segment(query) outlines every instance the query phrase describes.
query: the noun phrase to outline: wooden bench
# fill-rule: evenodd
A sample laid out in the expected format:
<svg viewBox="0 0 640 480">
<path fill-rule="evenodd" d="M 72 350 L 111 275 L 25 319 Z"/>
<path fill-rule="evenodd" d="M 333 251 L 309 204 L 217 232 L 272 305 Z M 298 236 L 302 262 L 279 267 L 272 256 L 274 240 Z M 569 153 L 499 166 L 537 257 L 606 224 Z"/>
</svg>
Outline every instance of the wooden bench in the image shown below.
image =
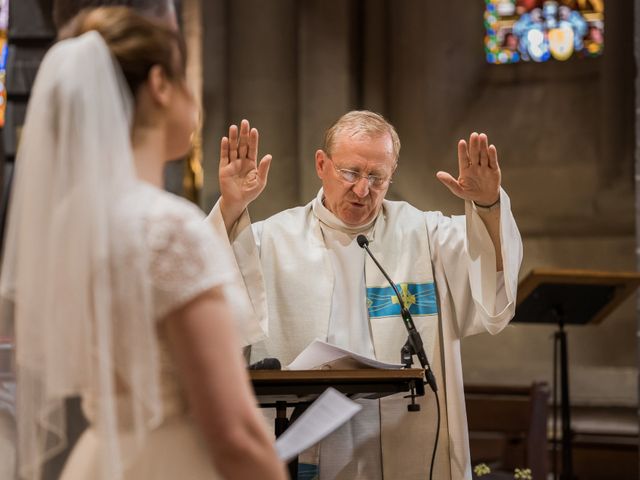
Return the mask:
<svg viewBox="0 0 640 480">
<path fill-rule="evenodd" d="M 494 473 L 505 472 L 512 479 L 515 468 L 530 468 L 534 479 L 546 479 L 549 463 L 547 433 L 549 389 L 547 383 L 537 382 L 528 387 L 524 386 L 465 385 L 465 395 L 470 442 L 472 465 L 483 463 L 489 465 Z"/>
</svg>

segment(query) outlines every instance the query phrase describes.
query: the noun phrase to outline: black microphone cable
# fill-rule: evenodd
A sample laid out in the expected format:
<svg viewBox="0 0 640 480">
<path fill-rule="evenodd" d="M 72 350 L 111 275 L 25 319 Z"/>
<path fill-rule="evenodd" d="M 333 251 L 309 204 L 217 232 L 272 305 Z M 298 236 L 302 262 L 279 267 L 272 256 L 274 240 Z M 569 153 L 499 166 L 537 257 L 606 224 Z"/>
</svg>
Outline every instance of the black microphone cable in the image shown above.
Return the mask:
<svg viewBox="0 0 640 480">
<path fill-rule="evenodd" d="M 359 246 L 365 250 L 377 266 L 389 283 L 396 294 L 401 310 L 401 316 L 405 324 L 409 337 L 409 342 L 413 349 L 413 353 L 417 356 L 425 373 L 426 382 L 435 394 L 437 417 L 436 433 L 432 455 L 429 475 L 429 479 L 432 480 L 436 454 L 438 445 L 441 421 L 441 412 L 438 391 L 435 378 L 424 349 L 422 340 L 419 333 L 415 327 L 410 313 L 406 307 L 397 287 L 377 260 L 368 248 L 369 242 L 365 235 L 359 234 L 356 239 Z"/>
</svg>

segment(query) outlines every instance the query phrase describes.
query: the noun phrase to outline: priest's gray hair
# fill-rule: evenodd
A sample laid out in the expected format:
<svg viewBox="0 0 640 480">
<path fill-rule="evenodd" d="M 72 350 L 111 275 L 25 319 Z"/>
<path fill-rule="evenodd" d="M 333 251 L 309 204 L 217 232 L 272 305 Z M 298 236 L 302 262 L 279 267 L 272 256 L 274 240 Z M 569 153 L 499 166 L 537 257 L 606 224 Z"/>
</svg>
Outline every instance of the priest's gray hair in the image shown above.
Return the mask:
<svg viewBox="0 0 640 480">
<path fill-rule="evenodd" d="M 381 115 L 377 113 L 365 110 L 355 111 L 349 112 L 338 119 L 325 133 L 322 150 L 330 157 L 334 148 L 338 137 L 342 135 L 347 135 L 351 137 L 362 135 L 371 138 L 377 138 L 385 135 L 389 135 L 392 141 L 393 147 L 393 155 L 396 162 L 398 161 L 401 144 L 397 133 L 394 127 Z"/>
</svg>

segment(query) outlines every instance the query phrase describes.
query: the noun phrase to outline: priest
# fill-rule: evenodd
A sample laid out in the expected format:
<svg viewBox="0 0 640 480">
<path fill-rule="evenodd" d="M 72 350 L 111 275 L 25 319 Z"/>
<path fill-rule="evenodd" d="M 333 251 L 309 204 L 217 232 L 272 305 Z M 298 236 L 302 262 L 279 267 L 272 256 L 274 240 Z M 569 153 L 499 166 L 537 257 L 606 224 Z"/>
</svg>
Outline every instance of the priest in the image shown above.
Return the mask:
<svg viewBox="0 0 640 480">
<path fill-rule="evenodd" d="M 434 478 L 455 480 L 472 477 L 464 400 L 460 345 L 461 338 L 482 332 L 499 333 L 514 315 L 518 274 L 522 256 L 521 239 L 510 209 L 510 199 L 501 187 L 501 175 L 496 148 L 488 143 L 487 135 L 475 133 L 458 143 L 458 175 L 438 171 L 437 178 L 465 204 L 465 215 L 449 217 L 435 211 L 424 212 L 406 203 L 384 199 L 399 162 L 400 141 L 394 127 L 380 115 L 369 111 L 352 111 L 342 116 L 326 132 L 322 148 L 315 152 L 315 168 L 323 184 L 316 197 L 304 206 L 285 210 L 261 222 L 251 223 L 246 207 L 265 189 L 271 156 L 258 160 L 258 132 L 245 120 L 229 128 L 229 136 L 222 139 L 219 172 L 221 197 L 208 217 L 212 225 L 228 238 L 247 297 L 266 336 L 251 347 L 252 361 L 275 356 L 285 364 L 293 360 L 315 337 L 378 360 L 397 363 L 407 337 L 397 297 L 376 266 L 356 242 L 358 234 L 368 237 L 370 250 L 395 281 L 421 335 L 438 387 L 442 415 L 437 453 L 434 464 Z M 319 469 L 319 479 L 423 479 L 428 476 L 436 433 L 436 397 L 428 389 L 419 413 L 406 411 L 407 400 L 400 395 L 363 402 L 363 411 L 306 455 Z"/>
</svg>

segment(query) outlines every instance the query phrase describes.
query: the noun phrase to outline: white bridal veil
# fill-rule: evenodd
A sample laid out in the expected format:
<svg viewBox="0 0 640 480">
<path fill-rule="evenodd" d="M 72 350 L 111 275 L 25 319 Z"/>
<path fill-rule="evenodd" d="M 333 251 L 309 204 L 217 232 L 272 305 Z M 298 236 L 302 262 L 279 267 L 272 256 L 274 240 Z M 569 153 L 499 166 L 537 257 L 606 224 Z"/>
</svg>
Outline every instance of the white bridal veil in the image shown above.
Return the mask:
<svg viewBox="0 0 640 480">
<path fill-rule="evenodd" d="M 19 147 L 0 286 L 4 315 L 12 315 L 16 336 L 18 450 L 20 477 L 37 479 L 43 462 L 66 447 L 64 397 L 88 392 L 96 399 L 95 426 L 103 446 L 103 478 L 119 479 L 127 459 L 117 440 L 118 421 L 125 417 L 140 445 L 146 432 L 161 421 L 157 352 L 150 300 L 150 285 L 141 229 L 126 229 L 128 250 L 139 253 L 124 260 L 113 203 L 136 184 L 128 126 L 133 102 L 121 73 L 101 35 L 91 31 L 77 38 L 62 41 L 51 48 L 43 61 L 34 86 Z"/>
</svg>

